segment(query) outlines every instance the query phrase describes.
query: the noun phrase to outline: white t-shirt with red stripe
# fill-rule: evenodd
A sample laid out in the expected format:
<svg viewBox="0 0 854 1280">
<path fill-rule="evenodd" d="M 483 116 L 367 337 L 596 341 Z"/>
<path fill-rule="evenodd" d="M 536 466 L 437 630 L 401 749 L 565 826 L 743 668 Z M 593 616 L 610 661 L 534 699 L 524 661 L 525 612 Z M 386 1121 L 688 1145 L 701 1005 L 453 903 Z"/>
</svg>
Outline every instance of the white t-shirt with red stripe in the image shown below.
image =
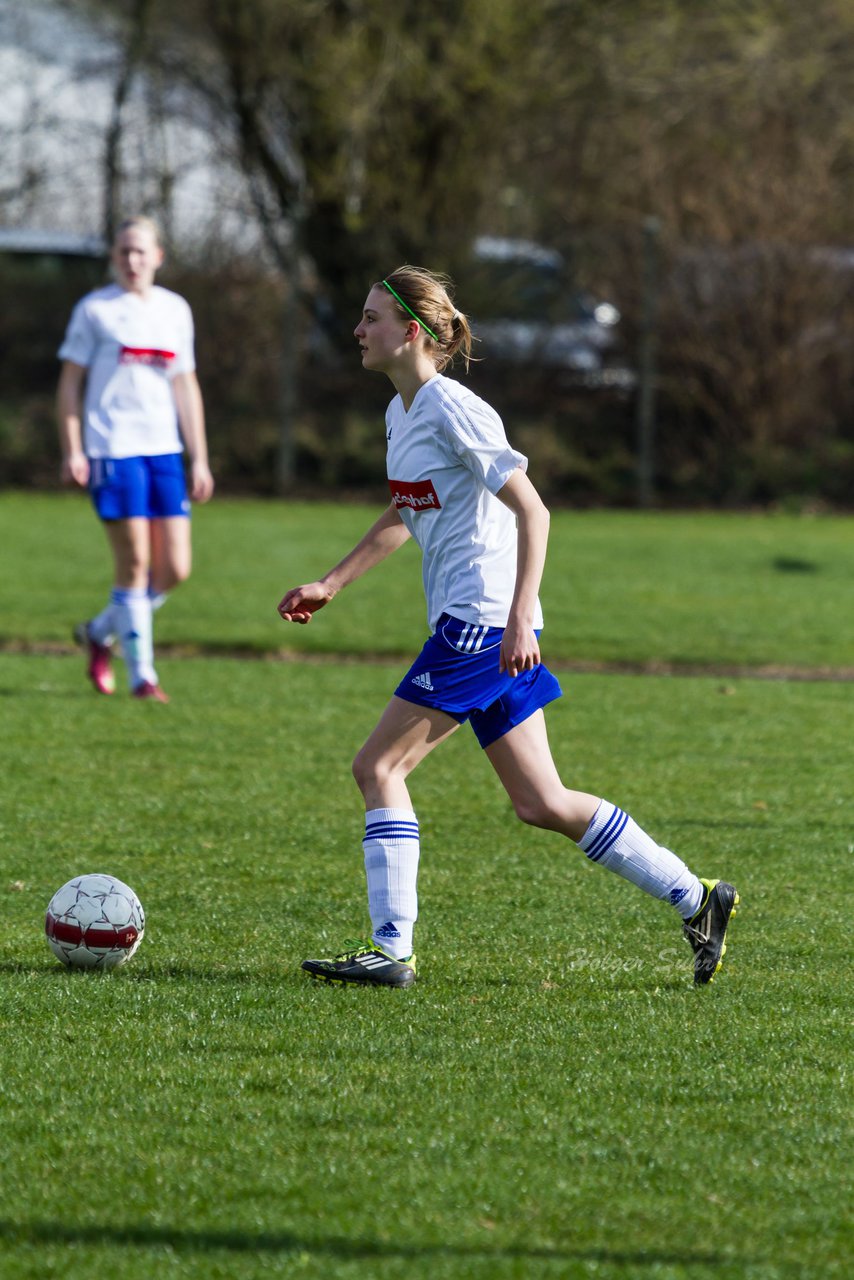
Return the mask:
<svg viewBox="0 0 854 1280">
<path fill-rule="evenodd" d="M 488 404 L 458 382 L 438 374 L 420 387 L 408 412 L 397 395 L 386 412 L 387 466 L 391 496 L 401 518 L 422 550 L 424 583 L 430 629 L 434 630 L 443 612 L 468 623 L 505 627 L 515 587 L 517 568 L 517 532 L 514 514 L 495 496 L 518 467 L 527 468 L 527 458 L 509 445 L 501 418 Z M 533 626 L 543 627 L 539 601 Z"/>
<path fill-rule="evenodd" d="M 193 317 L 189 305 L 180 295 L 156 285 L 144 297 L 113 284 L 88 293 L 75 307 L 58 357 L 87 368 L 84 414 L 84 451 L 91 458 L 119 458 L 169 454 L 183 451 L 171 381 L 174 375 L 195 370 Z"/>
</svg>

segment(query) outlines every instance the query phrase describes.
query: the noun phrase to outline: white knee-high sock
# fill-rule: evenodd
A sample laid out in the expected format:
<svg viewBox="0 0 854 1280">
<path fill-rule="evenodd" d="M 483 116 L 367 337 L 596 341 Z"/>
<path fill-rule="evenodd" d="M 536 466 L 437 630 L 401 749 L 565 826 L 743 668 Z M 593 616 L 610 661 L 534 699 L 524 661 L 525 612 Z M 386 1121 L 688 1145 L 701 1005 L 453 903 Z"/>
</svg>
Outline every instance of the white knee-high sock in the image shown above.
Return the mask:
<svg viewBox="0 0 854 1280">
<path fill-rule="evenodd" d="M 623 811 L 606 800 L 602 800 L 579 844 L 590 860 L 608 868 L 653 896 L 670 903 L 687 920 L 700 909 L 704 892 L 702 884 L 677 855 L 657 843 Z"/>
<path fill-rule="evenodd" d="M 96 616 L 89 621 L 87 629 L 91 639 L 102 645 L 110 646 L 114 643 L 116 635 L 115 606 L 111 595 L 110 601 Z"/>
<path fill-rule="evenodd" d="M 408 958 L 412 953 L 413 926 L 417 916 L 417 875 L 420 849 L 418 824 L 415 813 L 409 810 L 391 808 L 370 810 L 366 814 L 366 828 L 363 844 L 373 942 L 398 960 Z"/>
<path fill-rule="evenodd" d="M 100 644 L 110 646 L 115 642 L 118 627 L 116 619 L 116 609 L 112 596 L 106 607 L 88 622 L 88 631 L 91 638 Z M 154 592 L 149 585 L 147 594 L 150 602 L 152 613 L 156 612 L 167 602 L 169 592 Z"/>
<path fill-rule="evenodd" d="M 127 666 L 130 688 L 134 689 L 143 682 L 158 683 L 153 661 L 152 612 L 147 590 L 116 588 L 112 594 L 116 629 Z"/>
</svg>

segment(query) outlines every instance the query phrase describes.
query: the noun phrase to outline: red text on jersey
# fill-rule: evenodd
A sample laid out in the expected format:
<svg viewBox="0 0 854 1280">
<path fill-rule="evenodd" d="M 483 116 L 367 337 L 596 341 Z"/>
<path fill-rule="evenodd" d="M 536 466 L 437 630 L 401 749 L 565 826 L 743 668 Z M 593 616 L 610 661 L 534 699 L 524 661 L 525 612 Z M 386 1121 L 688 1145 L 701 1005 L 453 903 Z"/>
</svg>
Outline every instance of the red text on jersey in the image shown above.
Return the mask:
<svg viewBox="0 0 854 1280">
<path fill-rule="evenodd" d="M 413 482 L 393 480 L 388 480 L 393 502 L 397 509 L 407 507 L 414 511 L 432 509 L 436 510 L 441 509 L 441 504 L 431 479 Z"/>
<path fill-rule="evenodd" d="M 119 358 L 120 364 L 142 364 L 165 370 L 176 357 L 176 353 L 165 350 L 122 346 Z"/>
</svg>

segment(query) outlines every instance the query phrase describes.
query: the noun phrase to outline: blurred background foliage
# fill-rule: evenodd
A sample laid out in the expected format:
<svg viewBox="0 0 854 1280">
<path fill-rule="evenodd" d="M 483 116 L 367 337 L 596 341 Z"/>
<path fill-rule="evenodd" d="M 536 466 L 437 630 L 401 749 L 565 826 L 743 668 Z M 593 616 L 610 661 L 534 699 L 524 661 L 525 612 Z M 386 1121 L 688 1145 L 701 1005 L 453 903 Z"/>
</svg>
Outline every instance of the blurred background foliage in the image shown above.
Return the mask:
<svg viewBox="0 0 854 1280">
<path fill-rule="evenodd" d="M 511 360 L 486 342 L 468 380 L 503 413 L 511 439 L 531 455 L 532 472 L 550 500 L 617 504 L 637 501 L 637 438 L 644 339 L 653 401 L 655 499 L 661 504 L 851 505 L 854 488 L 854 105 L 854 4 L 849 0 L 757 0 L 708 6 L 677 0 L 330 0 L 64 0 L 63 10 L 102 27 L 113 78 L 114 108 L 103 142 L 104 235 L 130 203 L 173 227 L 170 196 L 180 155 L 150 169 L 144 190 L 127 180 L 128 105 L 136 79 L 162 88 L 145 99 L 154 120 L 168 86 L 170 115 L 203 116 L 224 163 L 238 167 L 259 236 L 254 248 L 237 246 L 210 221 L 198 236 L 172 237 L 162 280 L 192 301 L 214 463 L 222 488 L 263 493 L 382 489 L 386 382 L 361 373 L 351 334 L 369 284 L 404 260 L 451 272 L 460 307 L 474 315 L 488 307 L 472 254 L 478 236 L 505 237 L 551 248 L 561 255 L 566 322 L 580 298 L 608 301 L 621 314 L 610 358 L 625 376 L 592 384 L 545 360 L 537 344 L 526 360 Z M 2 296 L 28 301 L 5 309 L 0 325 L 0 461 L 7 484 L 53 484 L 57 468 L 52 415 L 55 351 L 82 280 L 69 270 L 33 285 L 13 259 L 0 259 Z"/>
</svg>

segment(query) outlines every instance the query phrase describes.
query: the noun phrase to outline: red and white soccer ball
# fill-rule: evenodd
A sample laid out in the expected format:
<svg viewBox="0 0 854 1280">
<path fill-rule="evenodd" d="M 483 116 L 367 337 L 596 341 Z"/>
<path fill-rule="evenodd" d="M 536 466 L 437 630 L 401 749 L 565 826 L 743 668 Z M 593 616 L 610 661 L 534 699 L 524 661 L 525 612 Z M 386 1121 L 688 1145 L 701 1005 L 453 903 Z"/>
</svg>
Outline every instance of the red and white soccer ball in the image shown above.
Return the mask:
<svg viewBox="0 0 854 1280">
<path fill-rule="evenodd" d="M 144 936 L 145 918 L 142 905 L 134 891 L 127 885 L 113 876 L 102 874 L 86 874 L 70 880 L 55 893 L 48 906 L 45 919 L 45 931 L 48 944 L 58 959 L 69 968 L 111 970 L 125 963 L 133 956 Z"/>
</svg>

